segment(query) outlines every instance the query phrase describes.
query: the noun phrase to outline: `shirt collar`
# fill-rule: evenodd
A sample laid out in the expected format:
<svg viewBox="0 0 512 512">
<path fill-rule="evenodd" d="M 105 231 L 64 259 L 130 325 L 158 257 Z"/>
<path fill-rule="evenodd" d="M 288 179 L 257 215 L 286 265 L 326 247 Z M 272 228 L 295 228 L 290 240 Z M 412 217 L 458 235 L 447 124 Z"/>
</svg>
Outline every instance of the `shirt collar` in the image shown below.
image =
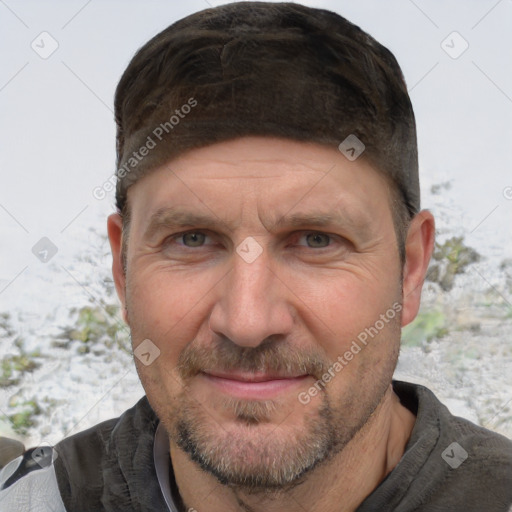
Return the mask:
<svg viewBox="0 0 512 512">
<path fill-rule="evenodd" d="M 172 497 L 170 482 L 170 473 L 169 469 L 170 465 L 170 449 L 168 436 L 161 422 L 160 422 L 157 427 L 155 434 L 153 449 L 154 463 L 157 476 L 160 487 L 169 511 L 172 512 L 178 512 Z"/>
</svg>

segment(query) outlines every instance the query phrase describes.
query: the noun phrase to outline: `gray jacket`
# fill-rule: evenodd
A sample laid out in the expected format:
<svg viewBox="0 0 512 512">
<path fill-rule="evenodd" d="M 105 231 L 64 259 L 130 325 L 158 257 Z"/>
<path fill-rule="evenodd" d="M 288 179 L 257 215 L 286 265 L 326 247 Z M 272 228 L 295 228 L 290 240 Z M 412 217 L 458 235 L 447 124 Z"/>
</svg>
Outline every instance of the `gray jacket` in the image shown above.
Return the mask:
<svg viewBox="0 0 512 512">
<path fill-rule="evenodd" d="M 63 440 L 54 449 L 38 450 L 36 468 L 27 468 L 34 459 L 34 452 L 30 450 L 4 468 L 0 474 L 0 512 L 84 512 L 169 511 L 156 472 L 153 454 L 154 437 L 159 421 L 145 397 L 120 417 L 102 423 L 90 429 Z M 418 418 L 404 454 L 398 465 L 358 508 L 356 512 L 509 512 L 512 508 L 512 442 L 504 437 L 452 415 L 426 387 L 395 381 L 393 385 L 404 406 L 408 407 Z M 170 463 L 170 478 L 174 481 Z"/>
</svg>

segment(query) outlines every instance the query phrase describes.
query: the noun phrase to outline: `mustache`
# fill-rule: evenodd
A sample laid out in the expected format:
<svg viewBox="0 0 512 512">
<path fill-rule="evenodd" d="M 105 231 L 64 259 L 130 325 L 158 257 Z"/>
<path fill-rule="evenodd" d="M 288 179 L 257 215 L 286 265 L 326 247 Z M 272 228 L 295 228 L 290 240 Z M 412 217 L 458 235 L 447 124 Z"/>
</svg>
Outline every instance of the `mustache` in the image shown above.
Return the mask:
<svg viewBox="0 0 512 512">
<path fill-rule="evenodd" d="M 255 347 L 242 347 L 225 338 L 206 346 L 191 343 L 183 350 L 178 359 L 177 368 L 180 377 L 184 380 L 188 379 L 205 370 L 215 370 L 224 372 L 237 371 L 256 373 L 265 373 L 278 372 L 286 376 L 309 374 L 319 378 L 326 372 L 329 367 L 330 363 L 316 351 L 305 349 L 299 349 L 287 343 L 270 339 Z"/>
</svg>

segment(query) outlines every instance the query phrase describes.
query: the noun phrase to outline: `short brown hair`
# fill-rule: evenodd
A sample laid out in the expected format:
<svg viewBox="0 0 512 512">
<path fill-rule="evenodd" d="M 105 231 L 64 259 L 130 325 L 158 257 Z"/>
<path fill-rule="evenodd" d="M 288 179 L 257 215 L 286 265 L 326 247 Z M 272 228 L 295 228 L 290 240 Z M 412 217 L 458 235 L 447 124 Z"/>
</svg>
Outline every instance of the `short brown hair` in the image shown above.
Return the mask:
<svg viewBox="0 0 512 512">
<path fill-rule="evenodd" d="M 117 175 L 116 206 L 128 226 L 127 189 L 150 170 L 162 165 L 187 150 L 242 136 L 255 135 L 281 137 L 324 144 L 337 147 L 348 135 L 354 135 L 365 144 L 364 157 L 389 179 L 392 186 L 392 208 L 401 256 L 403 262 L 406 225 L 420 207 L 416 132 L 414 114 L 401 70 L 393 54 L 358 27 L 336 13 L 292 3 L 237 2 L 201 11 L 178 21 L 155 36 L 136 53 L 121 78 L 115 94 L 115 116 L 117 127 Z M 141 160 L 132 158 L 150 139 L 157 144 Z M 180 109 L 192 102 L 196 102 L 194 108 Z"/>
</svg>

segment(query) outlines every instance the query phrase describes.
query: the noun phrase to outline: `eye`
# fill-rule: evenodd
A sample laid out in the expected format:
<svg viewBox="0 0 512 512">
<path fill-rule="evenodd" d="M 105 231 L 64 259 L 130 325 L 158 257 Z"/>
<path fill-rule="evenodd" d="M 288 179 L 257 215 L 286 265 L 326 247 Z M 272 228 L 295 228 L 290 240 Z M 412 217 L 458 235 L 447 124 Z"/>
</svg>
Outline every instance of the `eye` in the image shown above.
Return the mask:
<svg viewBox="0 0 512 512">
<path fill-rule="evenodd" d="M 317 232 L 308 232 L 300 236 L 300 240 L 301 239 L 305 238 L 309 248 L 324 248 L 330 245 L 332 240 L 332 236 L 325 233 Z"/>
<path fill-rule="evenodd" d="M 168 238 L 165 242 L 166 246 L 170 244 L 175 243 L 179 246 L 183 247 L 195 248 L 204 246 L 205 242 L 208 237 L 205 233 L 198 231 L 188 231 L 190 232 L 180 233 L 172 236 Z"/>
<path fill-rule="evenodd" d="M 190 232 L 184 234 L 179 237 L 183 240 L 184 244 L 190 247 L 197 247 L 202 246 L 206 238 L 206 234 L 199 232 Z"/>
</svg>

